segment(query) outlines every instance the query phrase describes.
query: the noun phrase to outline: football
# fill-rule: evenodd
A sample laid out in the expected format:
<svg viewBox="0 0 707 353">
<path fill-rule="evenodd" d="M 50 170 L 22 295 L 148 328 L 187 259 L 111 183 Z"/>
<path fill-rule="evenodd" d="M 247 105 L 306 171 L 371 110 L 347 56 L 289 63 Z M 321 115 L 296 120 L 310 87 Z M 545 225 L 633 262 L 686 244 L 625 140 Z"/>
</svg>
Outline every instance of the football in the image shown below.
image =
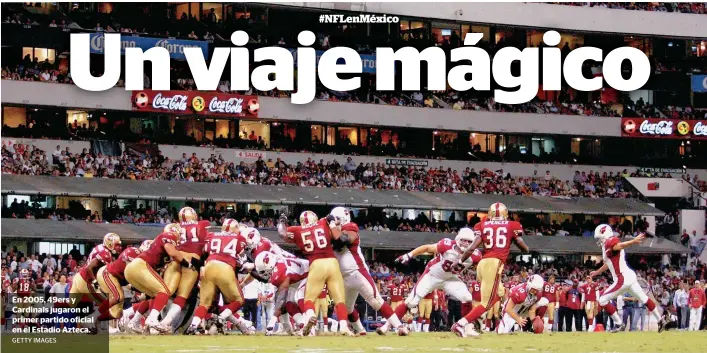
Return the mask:
<svg viewBox="0 0 707 353">
<path fill-rule="evenodd" d="M 533 330 L 535 334 L 539 334 L 543 333 L 544 329 L 544 322 L 542 318 L 540 317 L 536 317 L 533 321 Z"/>
</svg>

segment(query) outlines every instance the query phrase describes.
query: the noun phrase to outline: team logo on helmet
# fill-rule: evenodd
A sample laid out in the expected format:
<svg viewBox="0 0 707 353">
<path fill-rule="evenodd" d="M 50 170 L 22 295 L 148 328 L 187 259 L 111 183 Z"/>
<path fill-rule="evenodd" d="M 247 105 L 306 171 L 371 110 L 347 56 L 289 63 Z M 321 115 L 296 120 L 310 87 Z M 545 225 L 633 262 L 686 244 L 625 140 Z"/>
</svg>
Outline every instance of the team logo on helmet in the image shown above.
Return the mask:
<svg viewBox="0 0 707 353">
<path fill-rule="evenodd" d="M 112 253 L 116 253 L 121 247 L 121 240 L 119 236 L 115 233 L 107 233 L 104 237 L 103 242 L 103 246 L 107 249 Z"/>
<path fill-rule="evenodd" d="M 198 221 L 198 216 L 195 210 L 191 207 L 183 207 L 179 212 L 179 221 L 183 223 L 186 222 L 194 222 Z"/>
<path fill-rule="evenodd" d="M 229 218 L 224 220 L 224 222 L 222 226 L 222 231 L 225 232 L 231 233 L 240 234 L 240 227 L 238 222 L 234 219 Z"/>
</svg>

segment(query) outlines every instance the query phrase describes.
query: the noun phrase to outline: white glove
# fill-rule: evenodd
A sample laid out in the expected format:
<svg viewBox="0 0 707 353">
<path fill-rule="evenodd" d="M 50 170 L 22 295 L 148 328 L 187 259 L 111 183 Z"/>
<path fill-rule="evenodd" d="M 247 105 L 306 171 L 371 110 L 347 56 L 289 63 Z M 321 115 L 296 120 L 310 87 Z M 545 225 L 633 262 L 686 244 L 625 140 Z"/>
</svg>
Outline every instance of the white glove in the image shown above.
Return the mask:
<svg viewBox="0 0 707 353">
<path fill-rule="evenodd" d="M 397 263 L 406 264 L 413 258 L 413 255 L 411 253 L 407 253 L 399 257 L 395 260 Z"/>
</svg>

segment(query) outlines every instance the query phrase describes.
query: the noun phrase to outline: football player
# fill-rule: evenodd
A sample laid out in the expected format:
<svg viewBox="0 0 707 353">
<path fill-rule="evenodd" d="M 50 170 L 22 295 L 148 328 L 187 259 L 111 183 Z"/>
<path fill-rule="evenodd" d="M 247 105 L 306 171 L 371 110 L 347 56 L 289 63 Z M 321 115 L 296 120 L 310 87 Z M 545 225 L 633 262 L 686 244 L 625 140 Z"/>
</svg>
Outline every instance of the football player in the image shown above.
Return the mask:
<svg viewBox="0 0 707 353">
<path fill-rule="evenodd" d="M 538 307 L 546 306 L 549 301 L 542 294 L 542 290 L 544 285 L 544 281 L 540 275 L 534 275 L 525 283 L 518 284 L 509 289 L 508 297 L 503 305 L 503 317 L 495 332 L 499 334 L 506 334 L 511 332 L 516 323 L 523 329 L 527 323 L 529 318 L 532 320 Z"/>
<path fill-rule="evenodd" d="M 537 316 L 543 318 L 546 311 L 548 316 L 548 321 L 545 326 L 545 330 L 551 332 L 554 325 L 555 311 L 556 303 L 559 302 L 559 293 L 560 285 L 555 283 L 556 278 L 552 274 L 544 284 L 543 289 L 543 296 L 548 300 L 548 304 L 544 307 L 538 308 L 537 312 Z"/>
<path fill-rule="evenodd" d="M 587 322 L 587 331 L 592 332 L 594 331 L 594 318 L 598 312 L 597 310 L 598 308 L 596 304 L 597 292 L 597 284 L 593 281 L 592 277 L 587 276 L 584 284 L 579 287 L 579 290 L 582 295 L 582 303 L 583 301 Z"/>
<path fill-rule="evenodd" d="M 74 306 L 78 305 L 80 299 L 87 295 L 94 303 L 101 304 L 106 300 L 106 296 L 94 287 L 93 282 L 96 278 L 96 272 L 103 266 L 107 265 L 113 261 L 113 255 L 122 251 L 121 239 L 116 233 L 108 233 L 104 236 L 102 244 L 96 245 L 89 254 L 86 265 L 82 266 L 78 273 L 74 275 L 70 288 L 70 296 L 73 298 L 70 305 Z"/>
<path fill-rule="evenodd" d="M 329 226 L 334 224 L 332 216 L 330 220 L 325 219 L 319 220 L 316 214 L 311 211 L 303 211 L 300 216 L 300 226 L 287 226 L 287 217 L 282 215 L 278 224 L 278 232 L 285 240 L 296 245 L 310 262 L 310 268 L 305 293 L 304 305 L 306 322 L 304 332 L 310 332 L 311 328 L 318 322 L 314 310 L 314 303 L 326 283 L 330 295 L 335 304 L 335 308 L 340 324 L 340 333 L 344 335 L 353 336 L 352 332 L 348 329 L 343 279 L 338 261 L 334 253 L 332 241 L 339 238 L 340 232 L 333 234 Z"/>
<path fill-rule="evenodd" d="M 235 220 L 227 220 L 222 226 L 222 232 L 210 233 L 206 241 L 206 249 L 209 254 L 205 264 L 200 284 L 199 305 L 195 312 L 187 333 L 195 333 L 206 316 L 215 299 L 218 292 L 222 294 L 226 303 L 224 310 L 221 315 L 225 317 L 237 312 L 244 303 L 244 296 L 236 275 L 239 264 L 239 259 L 243 254 L 246 245 L 245 238 L 241 236 L 238 224 Z M 249 333 L 247 327 L 240 322 L 239 328 L 242 332 Z"/>
<path fill-rule="evenodd" d="M 421 300 L 436 289 L 443 289 L 447 294 L 462 302 L 462 313 L 471 306 L 472 298 L 467 286 L 459 276 L 462 271 L 469 268 L 477 261 L 481 259 L 481 251 L 474 252 L 472 259 L 464 262 L 462 268 L 454 265 L 459 263 L 459 259 L 475 241 L 476 237 L 471 228 L 461 228 L 454 240 L 443 238 L 438 243 L 422 245 L 412 251 L 397 258 L 396 262 L 405 264 L 415 257 L 424 254 L 431 254 L 435 257 L 427 263 L 426 269 L 413 288 L 404 303 L 395 308 L 396 315 L 400 317 L 404 316 L 407 310 L 417 308 Z M 456 324 L 452 326 L 452 331 L 461 336 L 465 335 L 464 331 L 466 324 L 462 326 Z M 388 322 L 376 330 L 380 334 L 385 334 L 390 326 Z"/>
<path fill-rule="evenodd" d="M 503 203 L 494 203 L 489 207 L 487 219 L 474 225 L 475 241 L 459 259 L 458 267 L 463 267 L 463 263 L 477 247 L 483 244 L 484 248 L 483 257 L 477 265 L 477 279 L 481 284 L 481 303 L 470 311 L 470 312 L 457 322 L 458 327 L 464 328 L 469 322 L 475 322 L 504 295 L 505 291 L 501 283 L 501 279 L 505 262 L 510 252 L 511 243 L 515 243 L 525 254 L 530 250 L 521 238 L 524 229 L 520 223 L 508 219 L 508 210 Z M 480 334 L 473 328 L 467 333 L 474 337 Z M 457 330 L 457 335 L 465 330 Z"/>
<path fill-rule="evenodd" d="M 140 248 L 129 246 L 120 253 L 118 259 L 102 267 L 98 270 L 96 278 L 100 288 L 108 297 L 99 307 L 98 311 L 100 315 L 97 320 L 102 321 L 113 319 L 119 319 L 122 317 L 124 297 L 123 286 L 127 285 L 124 275 L 125 267 L 143 251 L 148 249 L 152 241 L 146 239 L 140 246 Z"/>
<path fill-rule="evenodd" d="M 164 326 L 158 321 L 159 315 L 166 305 L 171 295 L 171 291 L 162 278 L 156 271 L 168 258 L 181 264 L 185 268 L 194 267 L 194 264 L 187 260 L 177 248 L 180 242 L 180 235 L 181 231 L 179 225 L 174 222 L 165 226 L 164 231 L 156 237 L 147 250 L 141 253 L 125 267 L 124 274 L 126 279 L 132 286 L 152 299 L 151 309 L 145 323 L 146 329 L 153 329 L 160 333 L 170 332 L 172 327 Z M 191 259 L 193 263 L 199 259 Z"/>
<path fill-rule="evenodd" d="M 380 311 L 383 317 L 396 329 L 401 325 L 400 320 L 388 303 L 384 301 L 369 271 L 360 247 L 359 227 L 351 221 L 351 215 L 348 209 L 341 207 L 335 207 L 330 214 L 334 219 L 335 226 L 339 227 L 344 235 L 333 241 L 335 252 L 344 281 L 346 304 L 349 319 L 356 334 L 365 335 L 366 331 L 360 320 L 359 314 L 355 307 L 356 300 L 360 294 L 369 305 L 376 311 Z M 431 312 L 431 302 L 429 306 L 428 319 Z M 403 329 L 398 334 L 405 334 L 405 330 Z"/>
<path fill-rule="evenodd" d="M 174 293 L 175 297 L 167 313 L 161 322 L 163 326 L 168 327 L 172 326 L 172 322 L 182 311 L 191 292 L 199 277 L 199 269 L 204 249 L 204 243 L 208 233 L 207 228 L 211 223 L 205 220 L 199 221 L 196 211 L 190 207 L 183 207 L 179 212 L 178 216 L 180 223 L 180 242 L 178 248 L 184 258 L 189 262 L 195 259 L 193 268 L 184 268 L 177 262 L 171 262 L 166 268 L 163 277 L 171 293 Z M 224 225 L 235 222 L 236 228 L 238 223 L 234 220 L 230 219 L 225 219 Z"/>
<path fill-rule="evenodd" d="M 255 270 L 257 277 L 267 280 L 267 282 L 277 288 L 274 297 L 275 316 L 279 316 L 282 324 L 286 332 L 293 332 L 292 328 L 290 324 L 289 312 L 282 313 L 281 310 L 288 303 L 297 303 L 304 300 L 305 289 L 309 272 L 309 265 L 290 259 L 281 257 L 274 253 L 265 251 L 258 254 L 255 260 Z M 272 335 L 274 328 L 274 322 L 267 324 L 266 331 L 266 335 Z M 296 324 L 298 324 L 303 321 L 296 314 L 293 318 Z"/>
<path fill-rule="evenodd" d="M 640 234 L 633 239 L 622 242 L 615 235 L 610 225 L 602 224 L 595 228 L 594 236 L 602 250 L 603 264 L 598 270 L 590 272 L 589 277 L 594 277 L 599 275 L 609 269 L 613 278 L 613 282 L 601 295 L 598 299 L 598 303 L 611 317 L 617 327 L 612 332 L 625 331 L 625 326 L 620 315 L 616 312 L 616 308 L 610 301 L 625 293 L 630 293 L 646 306 L 650 313 L 656 320 L 659 326 L 659 332 L 662 332 L 665 323 L 659 314 L 656 305 L 653 300 L 648 297 L 645 292 L 638 283 L 636 273 L 630 268 L 626 262 L 625 253 L 624 249 L 640 244 L 645 238 L 645 234 Z"/>
</svg>

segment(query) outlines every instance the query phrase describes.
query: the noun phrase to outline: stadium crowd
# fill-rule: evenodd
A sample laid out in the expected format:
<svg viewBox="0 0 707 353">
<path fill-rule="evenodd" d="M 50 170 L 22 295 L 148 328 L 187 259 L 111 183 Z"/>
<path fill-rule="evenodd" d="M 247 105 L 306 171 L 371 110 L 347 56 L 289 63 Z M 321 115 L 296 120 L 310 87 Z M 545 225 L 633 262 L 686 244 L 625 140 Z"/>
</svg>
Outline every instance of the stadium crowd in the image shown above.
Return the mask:
<svg viewBox="0 0 707 353">
<path fill-rule="evenodd" d="M 2 172 L 6 174 L 43 175 L 92 178 L 92 177 L 139 180 L 171 180 L 176 181 L 230 183 L 261 185 L 287 185 L 321 187 L 374 188 L 372 189 L 487 194 L 591 197 L 635 197 L 636 193 L 624 182 L 623 177 L 637 174 L 625 170 L 621 173 L 600 173 L 592 171 L 576 171 L 573 180 L 561 180 L 551 175 L 548 170 L 543 176 L 514 176 L 503 171 L 477 170 L 468 167 L 462 171 L 439 168 L 396 167 L 388 165 L 367 163 L 356 163 L 351 156 L 342 164 L 337 161 L 327 162 L 321 160 L 317 163 L 310 158 L 295 165 L 286 163 L 280 159 L 267 161 L 260 159 L 253 163 L 239 163 L 227 162 L 220 156 L 213 155 L 208 159 L 198 159 L 195 153 L 188 157 L 185 152 L 180 160 L 171 160 L 160 154 L 142 156 L 125 152 L 120 156 L 103 156 L 84 149 L 76 154 L 68 147 L 63 150 L 59 148 L 49 154 L 30 145 L 16 144 L 2 146 Z"/>
</svg>

